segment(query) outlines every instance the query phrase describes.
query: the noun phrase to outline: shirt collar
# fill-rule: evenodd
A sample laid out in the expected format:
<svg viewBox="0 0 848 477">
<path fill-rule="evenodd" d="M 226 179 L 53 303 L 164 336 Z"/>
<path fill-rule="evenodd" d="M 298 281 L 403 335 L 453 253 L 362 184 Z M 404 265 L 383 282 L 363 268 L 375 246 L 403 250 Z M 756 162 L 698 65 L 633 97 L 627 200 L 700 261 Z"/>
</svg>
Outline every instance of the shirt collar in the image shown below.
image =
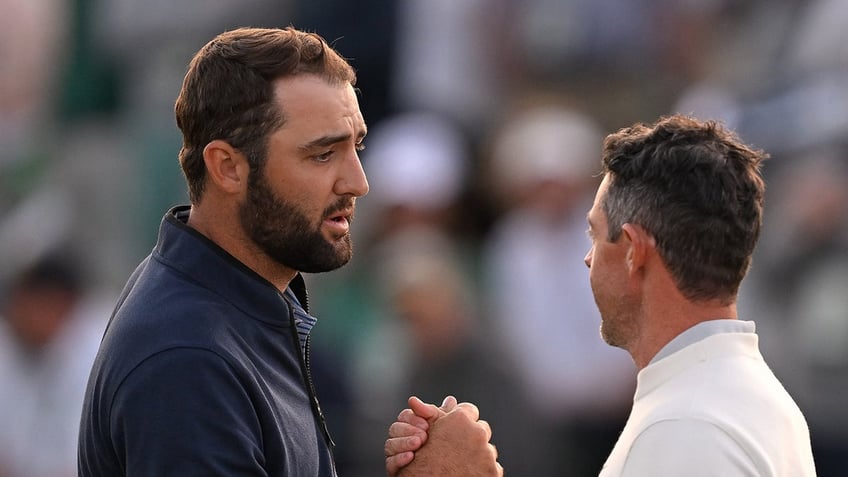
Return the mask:
<svg viewBox="0 0 848 477">
<path fill-rule="evenodd" d="M 652 364 L 668 356 L 710 336 L 723 333 L 755 333 L 755 323 L 752 321 L 743 321 L 735 319 L 718 319 L 701 322 L 693 326 L 681 333 L 664 346 L 652 359 L 648 365 Z"/>
</svg>

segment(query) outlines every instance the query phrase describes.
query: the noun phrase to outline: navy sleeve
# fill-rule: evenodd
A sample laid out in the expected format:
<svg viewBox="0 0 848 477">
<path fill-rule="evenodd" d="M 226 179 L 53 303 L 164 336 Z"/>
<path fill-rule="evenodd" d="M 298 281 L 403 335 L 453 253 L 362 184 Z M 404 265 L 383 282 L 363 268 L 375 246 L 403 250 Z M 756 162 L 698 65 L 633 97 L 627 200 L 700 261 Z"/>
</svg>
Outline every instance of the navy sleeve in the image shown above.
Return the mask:
<svg viewBox="0 0 848 477">
<path fill-rule="evenodd" d="M 244 384 L 231 366 L 220 356 L 209 350 L 194 348 L 174 348 L 150 357 L 133 370 L 118 390 L 111 409 L 110 426 L 116 453 L 123 459 L 127 477 L 210 476 L 265 476 L 260 424 Z"/>
</svg>

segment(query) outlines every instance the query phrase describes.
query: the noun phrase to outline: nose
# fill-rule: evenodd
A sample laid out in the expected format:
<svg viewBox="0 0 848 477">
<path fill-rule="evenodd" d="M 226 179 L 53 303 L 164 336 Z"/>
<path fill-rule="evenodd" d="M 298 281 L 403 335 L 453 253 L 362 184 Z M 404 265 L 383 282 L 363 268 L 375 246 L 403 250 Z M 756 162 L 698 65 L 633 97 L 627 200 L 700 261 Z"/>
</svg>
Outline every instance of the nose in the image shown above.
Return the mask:
<svg viewBox="0 0 848 477">
<path fill-rule="evenodd" d="M 587 267 L 587 268 L 591 268 L 591 264 L 593 256 L 593 253 L 594 247 L 591 247 L 587 253 L 584 258 L 584 262 Z"/>
<path fill-rule="evenodd" d="M 339 178 L 335 184 L 335 192 L 339 195 L 351 195 L 355 197 L 360 197 L 366 195 L 369 190 L 369 185 L 362 165 L 357 153 L 354 150 L 345 161 Z"/>
</svg>

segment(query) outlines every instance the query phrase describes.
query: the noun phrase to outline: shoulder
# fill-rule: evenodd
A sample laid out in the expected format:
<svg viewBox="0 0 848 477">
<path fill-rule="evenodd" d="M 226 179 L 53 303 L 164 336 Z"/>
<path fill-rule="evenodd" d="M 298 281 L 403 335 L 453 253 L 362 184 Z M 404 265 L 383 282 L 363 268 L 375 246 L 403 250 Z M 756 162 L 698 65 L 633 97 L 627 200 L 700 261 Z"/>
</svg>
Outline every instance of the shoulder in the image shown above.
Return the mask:
<svg viewBox="0 0 848 477">
<path fill-rule="evenodd" d="M 174 402 L 175 397 L 192 400 L 191 394 L 207 402 L 215 401 L 214 396 L 209 396 L 207 392 L 219 396 L 228 389 L 242 388 L 241 372 L 233 366 L 232 361 L 215 350 L 206 347 L 186 346 L 175 346 L 160 350 L 143 359 L 127 372 L 118 384 L 118 393 L 128 400 L 139 398 L 147 404 L 161 400 L 165 402 Z"/>
<path fill-rule="evenodd" d="M 741 475 L 753 476 L 762 475 L 762 469 L 758 469 L 752 458 L 734 438 L 714 423 L 698 419 L 669 419 L 656 422 L 644 429 L 634 440 L 627 455 L 622 474 L 626 476 L 649 475 L 659 476 L 670 475 L 707 476 Z"/>
<path fill-rule="evenodd" d="M 654 390 L 636 399 L 631 417 L 633 433 L 632 452 L 639 469 L 648 464 L 650 450 L 664 449 L 662 465 L 684 465 L 688 461 L 697 463 L 704 459 L 708 469 L 726 469 L 729 464 L 745 470 L 752 466 L 762 472 L 779 462 L 789 462 L 788 454 L 794 455 L 809 447 L 809 436 L 804 419 L 794 402 L 771 372 L 759 353 L 751 351 L 718 355 L 704 354 L 690 353 L 689 360 L 676 372 L 653 377 Z M 750 475 L 736 471 L 688 475 Z M 671 366 L 678 357 L 673 356 L 663 366 Z M 644 475 L 661 475 L 645 471 Z M 645 462 L 638 460 L 642 454 Z"/>
<path fill-rule="evenodd" d="M 233 354 L 237 347 L 231 345 L 239 333 L 232 325 L 240 318 L 237 311 L 214 294 L 185 280 L 172 277 L 158 276 L 159 280 L 144 279 L 133 284 L 133 288 L 118 305 L 106 328 L 94 365 L 92 378 L 96 380 L 96 389 L 106 401 L 112 399 L 119 388 L 127 382 L 137 382 L 149 386 L 174 380 L 175 385 L 190 382 L 194 376 L 188 371 L 197 367 L 212 369 L 239 366 L 239 360 Z"/>
<path fill-rule="evenodd" d="M 226 359 L 208 348 L 175 347 L 162 350 L 144 359 L 127 374 L 95 415 L 99 425 L 90 429 L 88 433 L 98 433 L 101 445 L 108 445 L 115 450 L 114 458 L 124 467 L 138 470 L 140 475 L 187 475 L 198 471 L 200 465 L 210 475 L 234 475 L 234 469 L 224 467 L 234 462 L 251 463 L 251 458 L 262 454 L 262 423 L 254 406 L 254 400 L 242 374 L 236 371 Z M 103 460 L 94 446 L 88 446 L 85 455 L 93 461 Z"/>
</svg>

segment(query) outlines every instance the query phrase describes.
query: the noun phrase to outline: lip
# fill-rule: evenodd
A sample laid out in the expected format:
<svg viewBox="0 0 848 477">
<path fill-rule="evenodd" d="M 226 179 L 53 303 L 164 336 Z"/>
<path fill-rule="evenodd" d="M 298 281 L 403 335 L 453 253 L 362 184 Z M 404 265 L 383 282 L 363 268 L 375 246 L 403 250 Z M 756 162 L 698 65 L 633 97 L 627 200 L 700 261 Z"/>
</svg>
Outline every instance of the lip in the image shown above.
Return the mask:
<svg viewBox="0 0 848 477">
<path fill-rule="evenodd" d="M 351 219 L 354 211 L 347 209 L 345 210 L 339 211 L 326 217 L 323 221 L 326 227 L 327 227 L 336 234 L 343 235 L 349 232 Z"/>
</svg>

